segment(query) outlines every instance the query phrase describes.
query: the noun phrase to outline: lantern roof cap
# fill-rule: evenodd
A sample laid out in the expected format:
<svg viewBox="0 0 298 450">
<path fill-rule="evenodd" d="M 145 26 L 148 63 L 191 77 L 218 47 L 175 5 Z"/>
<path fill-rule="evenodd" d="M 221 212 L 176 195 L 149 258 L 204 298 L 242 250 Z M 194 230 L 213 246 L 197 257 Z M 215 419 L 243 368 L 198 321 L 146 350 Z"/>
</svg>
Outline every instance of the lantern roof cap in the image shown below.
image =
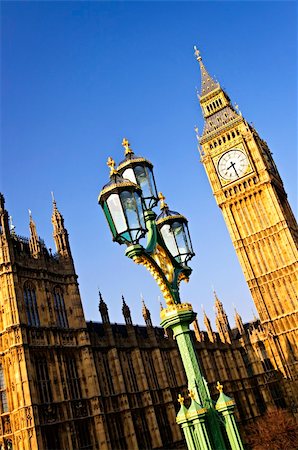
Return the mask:
<svg viewBox="0 0 298 450">
<path fill-rule="evenodd" d="M 235 404 L 234 400 L 225 394 L 224 395 L 223 388 L 223 384 L 222 386 L 218 380 L 216 387 L 220 394 L 215 406 L 217 410 L 225 409 L 231 407 L 233 407 Z"/>
<path fill-rule="evenodd" d="M 117 168 L 118 171 L 131 164 L 142 163 L 149 165 L 152 169 L 153 165 L 150 161 L 145 158 L 141 156 L 135 155 L 135 154 L 132 149 L 131 150 L 130 144 L 126 138 L 124 138 L 122 142 L 122 145 L 125 149 L 125 159 L 120 162 Z"/>
<path fill-rule="evenodd" d="M 188 222 L 187 221 L 187 220 L 184 216 L 179 213 L 175 211 L 170 210 L 168 206 L 165 202 L 165 198 L 161 192 L 159 192 L 158 196 L 160 200 L 160 206 L 161 212 L 159 215 L 156 219 L 156 223 L 159 225 L 169 220 L 173 221 L 181 219 L 180 220 Z"/>
<path fill-rule="evenodd" d="M 124 178 L 118 173 L 118 169 L 115 169 L 115 162 L 109 157 L 107 164 L 109 165 L 110 169 L 110 181 L 106 184 L 103 187 L 99 195 L 98 200 L 100 202 L 105 194 L 109 193 L 114 190 L 115 190 L 116 193 L 118 190 L 122 190 L 124 188 L 132 188 L 136 190 L 141 190 L 141 188 L 135 183 L 129 180 Z"/>
</svg>

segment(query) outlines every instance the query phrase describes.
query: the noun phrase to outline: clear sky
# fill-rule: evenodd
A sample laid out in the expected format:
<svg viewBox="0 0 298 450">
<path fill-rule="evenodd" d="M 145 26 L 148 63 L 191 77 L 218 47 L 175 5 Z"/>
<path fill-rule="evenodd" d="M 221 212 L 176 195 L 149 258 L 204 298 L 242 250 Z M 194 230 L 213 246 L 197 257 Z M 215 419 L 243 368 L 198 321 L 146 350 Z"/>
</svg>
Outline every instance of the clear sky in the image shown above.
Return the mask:
<svg viewBox="0 0 298 450">
<path fill-rule="evenodd" d="M 297 204 L 297 139 L 296 135 L 297 115 L 297 8 L 295 2 L 222 2 L 2 2 L 2 133 L 1 188 L 6 198 L 6 205 L 20 235 L 28 235 L 28 207 L 32 212 L 39 235 L 53 248 L 51 219 L 52 208 L 50 192 L 54 191 L 58 206 L 64 216 L 80 285 L 80 290 L 87 319 L 99 320 L 97 291 L 99 287 L 109 307 L 111 322 L 122 322 L 121 301 L 122 293 L 131 309 L 134 323 L 142 323 L 140 293 L 144 295 L 155 325 L 159 324 L 159 290 L 148 272 L 124 256 L 125 247 L 113 243 L 101 209 L 97 204 L 98 193 L 108 179 L 107 157 L 111 155 L 119 162 L 123 159 L 122 137 L 128 137 L 136 154 L 144 155 L 154 164 L 157 186 L 165 195 L 170 208 L 183 213 L 189 220 L 190 230 L 196 255 L 191 262 L 193 273 L 189 283 L 181 286 L 182 300 L 192 302 L 202 326 L 201 303 L 213 322 L 214 317 L 212 286 L 217 290 L 233 325 L 233 303 L 246 321 L 252 319 L 253 304 L 223 219 L 213 197 L 204 169 L 199 161 L 194 126 L 202 130 L 203 122 L 194 87 L 200 86 L 199 66 L 193 55 L 193 44 L 198 45 L 208 71 L 216 77 L 249 122 L 253 123 L 272 150 L 293 207 Z"/>
</svg>

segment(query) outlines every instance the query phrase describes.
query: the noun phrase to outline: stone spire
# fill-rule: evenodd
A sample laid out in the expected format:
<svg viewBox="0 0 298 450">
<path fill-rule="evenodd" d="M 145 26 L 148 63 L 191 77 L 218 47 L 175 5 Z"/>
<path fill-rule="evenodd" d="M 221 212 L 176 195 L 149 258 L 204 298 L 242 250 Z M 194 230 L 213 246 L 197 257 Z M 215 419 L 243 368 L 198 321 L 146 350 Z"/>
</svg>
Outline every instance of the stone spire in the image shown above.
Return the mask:
<svg viewBox="0 0 298 450">
<path fill-rule="evenodd" d="M 235 307 L 234 309 L 235 313 L 234 317 L 235 319 L 235 323 L 241 335 L 245 334 L 244 326 L 243 323 L 242 319 L 240 315 L 237 311 Z"/>
<path fill-rule="evenodd" d="M 110 322 L 108 311 L 108 308 L 102 297 L 100 290 L 99 293 L 99 300 L 100 298 L 99 305 L 99 311 L 101 315 L 103 324 L 109 324 Z"/>
<path fill-rule="evenodd" d="M 195 45 L 194 48 L 195 52 L 194 53 L 197 60 L 199 62 L 201 74 L 201 97 L 206 95 L 215 90 L 219 89 L 220 87 L 219 83 L 211 77 L 204 65 L 200 52 Z"/>
<path fill-rule="evenodd" d="M 40 253 L 41 249 L 39 238 L 39 237 L 37 233 L 35 222 L 33 220 L 31 211 L 29 208 L 29 222 L 30 234 L 29 245 L 30 251 L 33 257 L 37 258 Z"/>
<path fill-rule="evenodd" d="M 9 218 L 8 213 L 5 208 L 5 201 L 4 197 L 2 193 L 0 193 L 0 220 L 1 218 L 0 225 L 0 234 L 1 236 L 5 236 L 7 239 L 10 235 L 9 224 Z"/>
<path fill-rule="evenodd" d="M 210 320 L 206 314 L 205 310 L 203 310 L 204 317 L 203 321 L 206 328 L 208 337 L 210 342 L 214 342 L 215 340 L 214 334 L 211 325 Z"/>
<path fill-rule="evenodd" d="M 220 338 L 223 342 L 231 342 L 230 330 L 230 326 L 228 320 L 228 318 L 224 310 L 222 302 L 218 299 L 216 292 L 214 291 L 215 302 L 216 316 L 216 325 Z"/>
<path fill-rule="evenodd" d="M 68 233 L 64 225 L 64 220 L 62 215 L 58 209 L 52 192 L 53 210 L 52 217 L 53 231 L 53 235 L 57 252 L 61 255 L 71 257 L 71 253 L 69 244 Z"/>
<path fill-rule="evenodd" d="M 143 296 L 142 297 L 142 314 L 145 321 L 147 327 L 152 327 L 151 315 L 149 310 L 147 308 L 145 304 Z"/>
<path fill-rule="evenodd" d="M 201 332 L 199 327 L 197 317 L 193 322 L 192 324 L 194 329 L 194 332 L 196 340 L 200 342 L 202 341 L 202 337 Z"/>
<path fill-rule="evenodd" d="M 232 123 L 236 123 L 237 121 L 241 121 L 241 114 L 233 107 L 229 98 L 218 82 L 215 81 L 210 75 L 203 64 L 201 55 L 195 46 L 195 56 L 200 65 L 201 77 L 201 94 L 199 98 L 202 110 L 205 120 L 204 129 L 199 141 L 201 145 L 208 140 L 210 134 L 219 131 Z"/>
<path fill-rule="evenodd" d="M 132 322 L 130 309 L 126 303 L 123 294 L 122 297 L 122 311 L 125 321 L 126 325 L 132 325 Z"/>
<path fill-rule="evenodd" d="M 10 239 L 13 234 L 10 230 L 8 213 L 5 208 L 5 201 L 4 197 L 0 192 L 0 249 L 1 247 L 0 256 L 0 263 L 6 263 L 13 262 L 14 258 L 14 251 L 12 239 Z"/>
</svg>

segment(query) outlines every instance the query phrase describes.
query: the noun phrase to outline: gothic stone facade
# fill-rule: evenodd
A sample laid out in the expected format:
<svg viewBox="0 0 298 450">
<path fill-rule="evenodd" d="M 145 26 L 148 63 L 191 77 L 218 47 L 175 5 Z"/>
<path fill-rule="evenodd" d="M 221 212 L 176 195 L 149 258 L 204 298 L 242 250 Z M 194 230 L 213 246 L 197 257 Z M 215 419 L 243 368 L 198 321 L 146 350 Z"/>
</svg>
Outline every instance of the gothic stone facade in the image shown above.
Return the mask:
<svg viewBox="0 0 298 450">
<path fill-rule="evenodd" d="M 1 227 L 0 256 L 0 292 L 1 296 L 0 335 L 1 354 L 0 359 L 0 448 L 24 450 L 77 449 L 117 449 L 186 448 L 180 430 L 176 423 L 177 399 L 179 393 L 187 395 L 186 377 L 175 341 L 160 328 L 153 327 L 148 309 L 143 304 L 144 326 L 133 325 L 129 308 L 123 299 L 124 325 L 111 324 L 106 303 L 100 297 L 99 308 L 103 323 L 86 323 L 83 311 L 67 233 L 62 216 L 54 201 L 52 218 L 57 254 L 51 254 L 37 234 L 34 222 L 30 216 L 30 239 L 18 236 L 9 226 L 7 212 L 1 195 L 0 212 Z M 259 320 L 243 325 L 240 315 L 235 314 L 236 327 L 231 329 L 221 301 L 215 297 L 217 333 L 213 331 L 206 314 L 204 318 L 207 332 L 199 331 L 198 323 L 194 322 L 194 337 L 203 371 L 211 387 L 212 393 L 216 396 L 215 384 L 219 380 L 224 383 L 226 392 L 237 400 L 237 420 L 243 425 L 259 416 L 270 405 L 291 406 L 291 401 L 281 380 L 283 373 L 274 366 L 263 342 L 267 337 Z"/>
</svg>

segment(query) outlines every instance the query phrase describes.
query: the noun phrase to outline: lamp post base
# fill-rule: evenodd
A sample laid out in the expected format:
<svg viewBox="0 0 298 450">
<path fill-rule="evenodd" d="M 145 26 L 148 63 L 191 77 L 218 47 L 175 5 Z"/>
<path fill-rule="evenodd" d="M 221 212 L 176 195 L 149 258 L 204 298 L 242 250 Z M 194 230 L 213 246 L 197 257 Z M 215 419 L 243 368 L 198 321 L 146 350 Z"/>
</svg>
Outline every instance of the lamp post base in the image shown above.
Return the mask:
<svg viewBox="0 0 298 450">
<path fill-rule="evenodd" d="M 191 332 L 189 327 L 196 317 L 196 314 L 189 303 L 181 303 L 183 304 L 170 305 L 167 309 L 162 309 L 160 314 L 162 327 L 172 329 L 175 338 L 177 343 L 187 377 L 190 396 L 192 400 L 188 410 L 183 403 L 184 399 L 180 395 L 179 400 L 181 407 L 177 416 L 177 421 L 182 427 L 184 433 L 188 448 L 198 450 L 227 450 L 224 438 L 220 415 L 216 410 L 212 401 L 206 380 L 202 374 L 192 339 Z"/>
</svg>

